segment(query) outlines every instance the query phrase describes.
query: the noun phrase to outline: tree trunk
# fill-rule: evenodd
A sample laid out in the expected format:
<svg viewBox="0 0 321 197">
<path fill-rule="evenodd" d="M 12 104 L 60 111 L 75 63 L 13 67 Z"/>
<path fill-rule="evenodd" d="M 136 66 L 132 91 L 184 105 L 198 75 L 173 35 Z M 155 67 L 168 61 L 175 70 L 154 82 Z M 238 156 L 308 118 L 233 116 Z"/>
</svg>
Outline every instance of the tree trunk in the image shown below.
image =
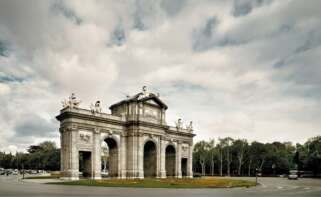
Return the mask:
<svg viewBox="0 0 321 197">
<path fill-rule="evenodd" d="M 240 161 L 239 163 L 238 170 L 238 176 L 241 176 L 241 169 L 242 165 Z"/>
<path fill-rule="evenodd" d="M 241 171 L 242 165 L 243 155 L 241 155 L 241 157 L 240 155 L 238 159 L 239 161 L 238 172 L 238 176 L 241 176 Z"/>
<path fill-rule="evenodd" d="M 212 151 L 211 160 L 211 175 L 214 176 L 214 164 L 215 166 L 214 161 L 214 156 Z"/>
<path fill-rule="evenodd" d="M 240 151 L 238 155 L 239 164 L 238 169 L 238 176 L 241 176 L 242 164 L 243 164 L 242 161 L 243 163 L 244 148 L 244 143 L 242 143 L 242 146 Z"/>
<path fill-rule="evenodd" d="M 252 159 L 250 159 L 248 169 L 248 175 L 250 178 L 251 174 L 251 167 Z"/>
<path fill-rule="evenodd" d="M 201 169 L 202 172 L 201 173 L 204 177 L 205 175 L 205 161 L 201 159 L 200 161 Z"/>
<path fill-rule="evenodd" d="M 260 169 L 261 172 L 262 170 L 262 168 L 265 161 L 265 159 L 263 158 L 259 169 Z"/>
<path fill-rule="evenodd" d="M 220 156 L 220 176 L 223 176 L 223 158 L 222 151 L 221 149 Z"/>
<path fill-rule="evenodd" d="M 215 168 L 214 169 L 215 165 L 215 164 L 213 160 L 212 159 L 211 166 L 211 175 L 214 176 Z"/>
<path fill-rule="evenodd" d="M 227 176 L 230 176 L 230 159 L 229 146 L 227 149 Z"/>
<path fill-rule="evenodd" d="M 204 163 L 201 164 L 202 176 L 205 176 L 205 167 Z"/>
</svg>

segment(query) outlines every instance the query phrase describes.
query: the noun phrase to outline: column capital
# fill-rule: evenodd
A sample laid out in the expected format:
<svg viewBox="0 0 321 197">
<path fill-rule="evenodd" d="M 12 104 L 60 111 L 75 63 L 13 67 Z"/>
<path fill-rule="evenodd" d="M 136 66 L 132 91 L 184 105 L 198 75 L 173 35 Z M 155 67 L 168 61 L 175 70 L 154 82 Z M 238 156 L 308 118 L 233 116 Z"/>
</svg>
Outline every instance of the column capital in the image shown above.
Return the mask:
<svg viewBox="0 0 321 197">
<path fill-rule="evenodd" d="M 100 134 L 101 129 L 99 128 L 94 128 L 94 134 Z"/>
<path fill-rule="evenodd" d="M 78 126 L 74 124 L 69 125 L 64 127 L 63 128 L 62 126 L 63 132 L 68 131 L 74 131 L 78 130 Z"/>
</svg>

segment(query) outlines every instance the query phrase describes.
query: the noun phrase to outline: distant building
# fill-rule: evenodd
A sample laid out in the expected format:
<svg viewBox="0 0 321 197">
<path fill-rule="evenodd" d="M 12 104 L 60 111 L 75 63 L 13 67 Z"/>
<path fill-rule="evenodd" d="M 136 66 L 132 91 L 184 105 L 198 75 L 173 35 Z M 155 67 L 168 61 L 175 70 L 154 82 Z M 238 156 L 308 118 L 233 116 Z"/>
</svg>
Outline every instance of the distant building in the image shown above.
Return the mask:
<svg viewBox="0 0 321 197">
<path fill-rule="evenodd" d="M 56 118 L 60 121 L 61 147 L 61 168 L 62 178 L 75 180 L 79 179 L 79 172 L 81 171 L 83 175 L 95 179 L 101 179 L 102 161 L 102 152 L 101 143 L 106 142 L 108 146 L 108 175 L 112 177 L 125 178 L 134 178 L 155 177 L 159 178 L 174 177 L 178 178 L 185 177 L 192 177 L 192 163 L 193 137 L 195 136 L 191 122 L 183 128 L 183 122 L 179 118 L 175 127 L 168 126 L 165 121 L 167 106 L 160 100 L 159 95 L 147 92 L 144 86 L 142 92 L 110 106 L 111 114 L 101 112 L 100 102 L 96 102 L 90 110 L 79 108 L 80 103 L 74 94 L 67 100 L 63 101 L 63 108 L 60 113 Z"/>
</svg>

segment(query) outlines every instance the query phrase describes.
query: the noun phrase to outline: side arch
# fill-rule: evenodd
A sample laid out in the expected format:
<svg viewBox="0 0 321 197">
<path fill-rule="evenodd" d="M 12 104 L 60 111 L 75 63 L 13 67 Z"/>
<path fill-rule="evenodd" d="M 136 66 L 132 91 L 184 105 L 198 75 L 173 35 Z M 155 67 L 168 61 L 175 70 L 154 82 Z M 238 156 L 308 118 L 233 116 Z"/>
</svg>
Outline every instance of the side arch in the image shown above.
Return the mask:
<svg viewBox="0 0 321 197">
<path fill-rule="evenodd" d="M 173 177 L 175 176 L 176 168 L 176 149 L 174 145 L 170 144 L 168 144 L 165 149 L 165 164 L 166 176 L 169 177 Z"/>
<path fill-rule="evenodd" d="M 143 163 L 144 177 L 156 177 L 157 175 L 157 143 L 156 143 L 152 140 L 146 140 L 143 147 Z"/>
<path fill-rule="evenodd" d="M 113 177 L 118 177 L 119 175 L 119 162 L 120 164 L 119 157 L 119 144 L 118 139 L 112 136 L 105 136 L 103 139 L 103 141 L 107 144 L 108 148 L 108 157 L 107 161 L 108 171 L 108 176 Z"/>
</svg>

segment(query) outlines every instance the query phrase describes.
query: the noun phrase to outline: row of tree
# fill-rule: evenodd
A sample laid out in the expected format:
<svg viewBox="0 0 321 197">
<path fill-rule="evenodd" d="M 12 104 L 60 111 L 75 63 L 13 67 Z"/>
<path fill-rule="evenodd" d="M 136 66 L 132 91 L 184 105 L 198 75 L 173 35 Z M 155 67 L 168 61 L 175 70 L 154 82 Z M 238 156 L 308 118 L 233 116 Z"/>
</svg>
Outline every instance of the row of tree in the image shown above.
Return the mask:
<svg viewBox="0 0 321 197">
<path fill-rule="evenodd" d="M 11 153 L 7 154 L 4 152 L 0 152 L 0 167 L 7 169 L 17 169 L 21 170 L 22 169 L 45 170 L 59 170 L 60 166 L 60 149 L 57 148 L 54 142 L 46 141 L 35 146 L 34 144 L 27 149 L 27 153 L 18 152 L 14 155 Z"/>
<path fill-rule="evenodd" d="M 313 176 L 320 176 L 321 170 L 321 135 L 308 140 L 303 144 L 298 144 L 294 145 L 289 142 L 284 142 L 262 143 L 255 141 L 251 143 L 244 139 L 234 139 L 229 137 L 216 140 L 200 141 L 194 145 L 193 160 L 193 168 L 194 172 L 204 175 L 251 176 L 255 176 L 255 169 L 259 169 L 263 175 L 270 175 L 287 174 L 290 169 L 296 169 L 300 171 L 310 172 Z M 60 166 L 60 149 L 57 148 L 54 142 L 46 141 L 37 145 L 33 145 L 28 148 L 26 153 L 7 154 L 0 151 L 0 167 L 4 168 L 21 169 L 48 170 L 59 170 Z"/>
<path fill-rule="evenodd" d="M 256 168 L 266 176 L 271 175 L 287 174 L 292 169 L 296 169 L 304 173 L 308 173 L 315 176 L 320 176 L 321 170 L 321 136 L 317 136 L 308 140 L 308 141 L 303 144 L 298 144 L 294 145 L 290 142 L 284 142 L 262 143 L 255 141 L 251 143 L 244 139 L 234 139 L 229 137 L 216 140 L 203 141 L 197 142 L 194 147 L 193 160 L 193 171 L 202 175 L 253 176 L 255 175 Z"/>
</svg>

